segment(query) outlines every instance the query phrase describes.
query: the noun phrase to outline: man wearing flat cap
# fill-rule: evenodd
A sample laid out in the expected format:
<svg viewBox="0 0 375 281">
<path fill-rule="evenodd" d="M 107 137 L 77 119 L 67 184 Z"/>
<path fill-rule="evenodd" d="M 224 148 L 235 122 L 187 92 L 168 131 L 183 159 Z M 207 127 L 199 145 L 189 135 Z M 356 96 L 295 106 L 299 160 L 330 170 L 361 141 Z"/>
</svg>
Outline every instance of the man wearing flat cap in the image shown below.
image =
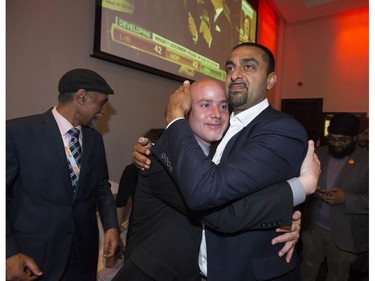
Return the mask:
<svg viewBox="0 0 375 281">
<path fill-rule="evenodd" d="M 328 127 L 327 145 L 315 151 L 321 162 L 321 172 L 317 190 L 313 196 L 307 200 L 302 219 L 302 239 L 303 245 L 302 252 L 301 277 L 302 281 L 313 280 L 315 281 L 322 263 L 326 258 L 327 268 L 327 280 L 348 280 L 351 265 L 356 261 L 359 255 L 368 252 L 369 234 L 369 165 L 368 150 L 358 145 L 356 137 L 359 129 L 359 119 L 352 114 L 348 113 L 341 113 L 333 116 Z"/>
<path fill-rule="evenodd" d="M 102 136 L 92 127 L 98 118 L 105 113 L 105 105 L 109 96 L 115 93 L 101 76 L 93 71 L 85 69 L 73 69 L 62 76 L 58 86 L 59 93 L 57 106 L 42 114 L 13 119 L 6 121 L 6 280 L 64 280 L 95 281 L 98 258 L 98 231 L 96 211 L 98 210 L 105 230 L 104 254 L 109 257 L 114 256 L 120 244 L 115 203 L 110 189 L 105 152 Z"/>
</svg>

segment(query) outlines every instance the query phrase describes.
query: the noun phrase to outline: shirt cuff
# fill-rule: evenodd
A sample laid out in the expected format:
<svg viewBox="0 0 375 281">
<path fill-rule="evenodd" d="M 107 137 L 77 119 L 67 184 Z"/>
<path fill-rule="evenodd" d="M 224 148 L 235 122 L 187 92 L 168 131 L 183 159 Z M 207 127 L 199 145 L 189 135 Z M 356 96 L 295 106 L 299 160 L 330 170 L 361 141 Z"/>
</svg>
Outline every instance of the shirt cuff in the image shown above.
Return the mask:
<svg viewBox="0 0 375 281">
<path fill-rule="evenodd" d="M 296 206 L 304 202 L 306 198 L 306 196 L 303 184 L 301 182 L 298 177 L 297 177 L 290 179 L 287 181 L 289 184 L 291 188 L 293 195 L 293 206 Z"/>
<path fill-rule="evenodd" d="M 178 120 L 182 119 L 186 119 L 183 117 L 179 117 L 181 118 L 177 118 L 171 121 L 166 127 L 167 130 L 172 124 Z"/>
</svg>

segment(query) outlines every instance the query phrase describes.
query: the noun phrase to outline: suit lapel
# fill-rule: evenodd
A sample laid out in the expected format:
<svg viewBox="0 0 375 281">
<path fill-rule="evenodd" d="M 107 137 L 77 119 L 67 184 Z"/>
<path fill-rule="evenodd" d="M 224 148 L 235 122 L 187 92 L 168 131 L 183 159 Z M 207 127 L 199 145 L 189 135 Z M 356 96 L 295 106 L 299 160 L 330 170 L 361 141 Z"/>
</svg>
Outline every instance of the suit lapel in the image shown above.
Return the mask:
<svg viewBox="0 0 375 281">
<path fill-rule="evenodd" d="M 45 130 L 43 130 L 43 133 L 45 148 L 46 149 L 50 150 L 50 154 L 55 160 L 55 164 L 60 171 L 61 171 L 62 179 L 65 183 L 63 185 L 67 187 L 68 194 L 73 195 L 67 160 L 63 142 L 61 136 L 58 126 L 54 118 L 51 110 L 50 110 L 44 114 L 43 118 L 45 126 Z"/>
<path fill-rule="evenodd" d="M 341 170 L 335 182 L 335 186 L 341 186 L 341 182 L 352 173 L 353 169 L 357 168 L 356 167 L 355 163 L 356 163 L 359 156 L 359 150 L 357 147 L 354 152 L 349 158 Z"/>
<path fill-rule="evenodd" d="M 232 154 L 232 150 L 234 147 L 234 145 L 241 134 L 243 134 L 247 127 L 244 128 L 233 136 L 228 142 L 223 152 L 220 162 L 221 162 L 226 159 Z"/>
<path fill-rule="evenodd" d="M 241 137 L 241 140 L 244 136 L 245 138 L 250 137 L 249 132 L 258 122 L 258 120 L 261 120 L 263 116 L 268 114 L 273 110 L 271 106 L 269 106 L 266 108 L 261 112 L 248 124 L 240 131 L 231 138 L 227 144 L 223 152 L 221 159 L 227 159 L 231 154 L 234 147 L 238 139 Z"/>
<path fill-rule="evenodd" d="M 321 180 L 319 181 L 319 185 L 318 187 L 323 189 L 327 189 L 327 169 L 329 157 L 329 154 L 327 150 L 325 154 L 319 155 L 319 156 L 321 163 L 321 174 L 320 176 Z M 327 146 L 325 149 L 328 150 Z"/>
</svg>

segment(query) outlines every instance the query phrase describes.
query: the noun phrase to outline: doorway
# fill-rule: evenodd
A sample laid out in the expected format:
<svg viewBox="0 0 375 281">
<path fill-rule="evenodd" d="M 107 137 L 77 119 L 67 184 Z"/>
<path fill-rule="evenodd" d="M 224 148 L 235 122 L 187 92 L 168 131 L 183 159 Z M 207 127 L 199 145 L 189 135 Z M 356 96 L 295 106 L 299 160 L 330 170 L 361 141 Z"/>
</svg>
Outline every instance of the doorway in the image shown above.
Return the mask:
<svg viewBox="0 0 375 281">
<path fill-rule="evenodd" d="M 323 104 L 323 98 L 310 98 L 306 99 L 282 99 L 281 104 L 281 111 L 286 113 L 292 116 L 303 125 L 306 130 L 308 137 L 316 142 L 319 140 L 321 142 L 324 138 L 324 125 Z"/>
</svg>

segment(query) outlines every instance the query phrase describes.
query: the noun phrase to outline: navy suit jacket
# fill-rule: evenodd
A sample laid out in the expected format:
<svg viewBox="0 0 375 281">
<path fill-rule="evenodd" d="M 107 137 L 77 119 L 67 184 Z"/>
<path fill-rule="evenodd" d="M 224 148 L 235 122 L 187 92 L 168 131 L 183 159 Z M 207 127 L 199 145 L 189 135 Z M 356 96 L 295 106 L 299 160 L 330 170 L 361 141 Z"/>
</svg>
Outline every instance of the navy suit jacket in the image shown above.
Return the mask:
<svg viewBox="0 0 375 281">
<path fill-rule="evenodd" d="M 59 280 L 65 267 L 73 239 L 76 239 L 83 269 L 87 270 L 96 271 L 98 252 L 98 231 L 96 211 L 98 208 L 105 230 L 118 226 L 115 204 L 108 181 L 108 172 L 103 141 L 101 135 L 94 129 L 82 126 L 83 147 L 80 176 L 76 193 L 73 193 L 64 146 L 59 129 L 50 109 L 43 114 L 14 119 L 7 121 L 6 130 L 6 258 L 10 257 L 18 253 L 23 253 L 34 259 L 44 274 L 41 280 Z"/>
<path fill-rule="evenodd" d="M 300 167 L 307 150 L 307 137 L 304 128 L 291 117 L 269 107 L 263 111 L 247 126 L 229 141 L 223 153 L 220 164 L 216 165 L 207 157 L 201 151 L 190 128 L 185 120 L 178 120 L 171 125 L 151 149 L 162 161 L 176 181 L 188 207 L 194 210 L 204 210 L 224 205 L 237 199 L 260 190 L 269 185 L 292 178 L 299 174 Z M 295 259 L 288 265 L 283 258 L 278 258 L 277 254 L 282 245 L 272 246 L 270 240 L 277 235 L 273 230 L 243 231 L 233 234 L 224 234 L 213 231 L 206 231 L 208 264 L 208 278 L 212 280 L 268 280 L 286 274 L 296 266 Z"/>
<path fill-rule="evenodd" d="M 128 232 L 125 255 L 125 263 L 132 262 L 143 272 L 154 280 L 168 281 L 169 280 L 200 281 L 200 274 L 198 266 L 198 258 L 200 243 L 202 236 L 201 219 L 207 225 L 220 231 L 229 233 L 247 229 L 273 229 L 278 226 L 291 224 L 293 204 L 293 197 L 288 183 L 282 182 L 255 193 L 219 210 L 210 210 L 206 212 L 193 212 L 188 210 L 174 181 L 171 176 L 157 158 L 151 155 L 152 164 L 150 169 L 140 172 L 133 206 L 131 227 Z M 113 280 L 132 280 L 126 263 Z"/>
</svg>

